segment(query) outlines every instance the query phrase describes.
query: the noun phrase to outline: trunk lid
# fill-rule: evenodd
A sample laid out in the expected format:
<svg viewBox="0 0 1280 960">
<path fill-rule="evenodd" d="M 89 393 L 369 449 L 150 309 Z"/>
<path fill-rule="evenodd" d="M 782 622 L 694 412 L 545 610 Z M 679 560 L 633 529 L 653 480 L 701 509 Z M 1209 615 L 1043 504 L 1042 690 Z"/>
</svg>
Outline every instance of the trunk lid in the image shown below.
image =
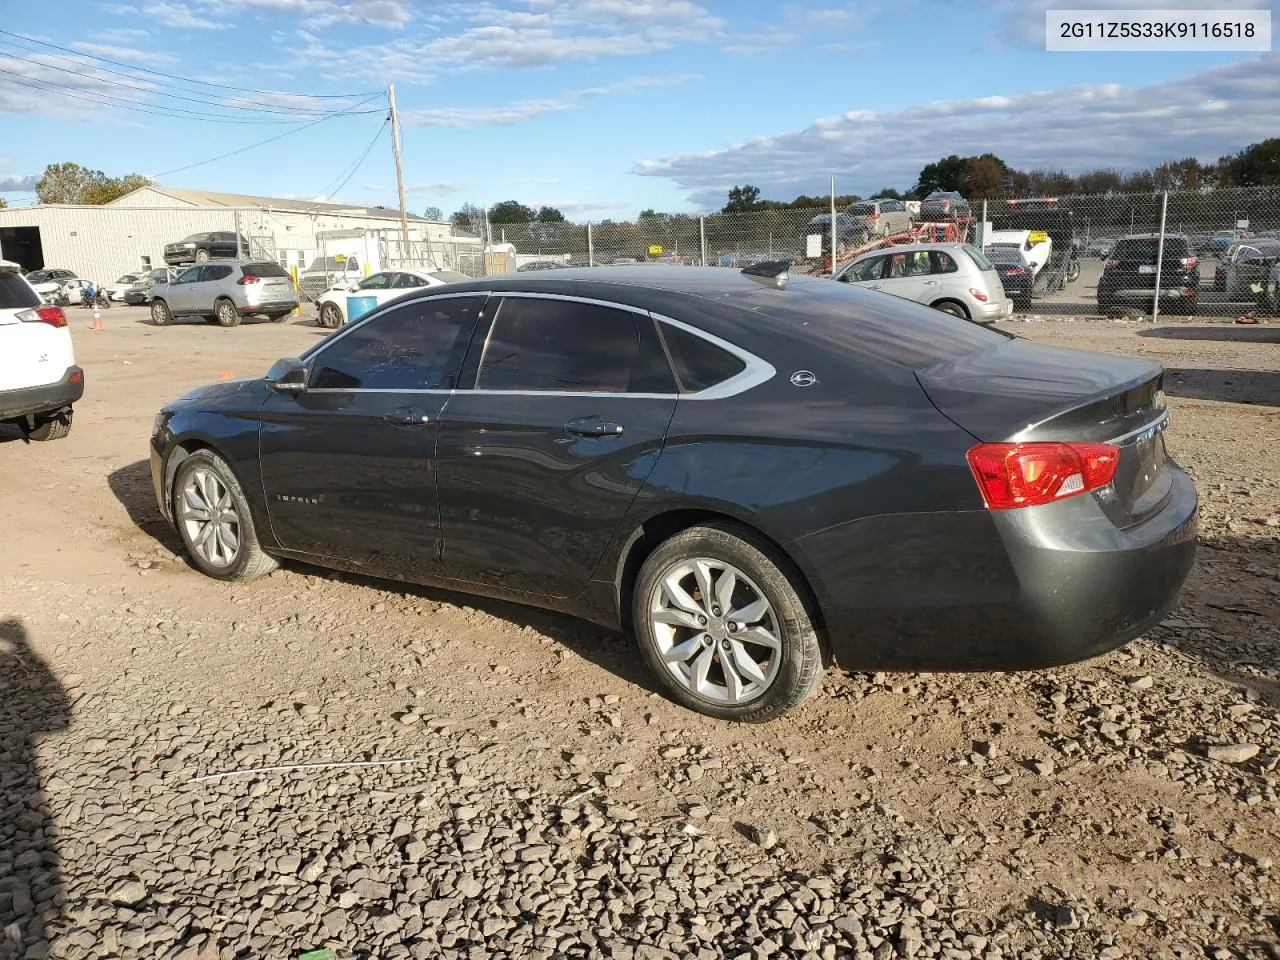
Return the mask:
<svg viewBox="0 0 1280 960">
<path fill-rule="evenodd" d="M 1157 363 L 1142 359 L 1038 345 L 1015 339 L 984 351 L 968 354 L 918 372 L 916 376 L 932 403 L 951 420 L 978 439 L 987 442 L 1069 441 L 1114 443 L 1122 450 L 1113 484 L 1093 494 L 1109 517 L 1120 527 L 1132 526 L 1160 508 L 1172 490 L 1172 476 L 1167 468 L 1164 430 L 1169 420 L 1162 386 L 1164 369 Z"/>
</svg>

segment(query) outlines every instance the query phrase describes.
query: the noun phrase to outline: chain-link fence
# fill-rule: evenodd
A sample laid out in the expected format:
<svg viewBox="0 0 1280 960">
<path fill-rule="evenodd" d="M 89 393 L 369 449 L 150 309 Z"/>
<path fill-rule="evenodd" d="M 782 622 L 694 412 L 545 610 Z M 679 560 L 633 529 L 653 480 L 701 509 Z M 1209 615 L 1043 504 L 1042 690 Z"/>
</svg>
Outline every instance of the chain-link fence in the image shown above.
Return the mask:
<svg viewBox="0 0 1280 960">
<path fill-rule="evenodd" d="M 939 213 L 915 201 L 837 208 L 834 225 L 829 208 L 783 208 L 735 214 L 670 215 L 626 221 L 564 222 L 489 225 L 483 256 L 460 257 L 458 269 L 475 276 L 578 266 L 654 262 L 738 268 L 765 260 L 790 260 L 794 272 L 827 275 L 859 256 L 891 244 L 931 240 L 968 242 L 986 250 L 994 261 L 1016 260 L 1030 277 L 1030 302 L 1019 301 L 1024 312 L 1052 314 L 1153 313 L 1158 286 L 1160 312 L 1235 315 L 1254 308 L 1268 296 L 1267 286 L 1280 258 L 1280 187 L 1158 193 L 1089 195 L 962 202 L 959 206 Z"/>
</svg>

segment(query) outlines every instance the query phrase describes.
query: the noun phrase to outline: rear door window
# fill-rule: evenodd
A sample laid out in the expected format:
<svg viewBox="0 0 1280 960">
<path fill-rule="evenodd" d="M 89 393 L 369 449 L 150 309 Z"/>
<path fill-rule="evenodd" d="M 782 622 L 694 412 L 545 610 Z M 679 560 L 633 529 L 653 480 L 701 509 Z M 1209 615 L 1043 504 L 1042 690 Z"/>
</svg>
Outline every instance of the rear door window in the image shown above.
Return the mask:
<svg viewBox="0 0 1280 960">
<path fill-rule="evenodd" d="M 959 267 L 954 258 L 948 253 L 941 251 L 933 251 L 931 255 L 933 263 L 933 272 L 937 274 L 941 274 L 958 272 Z"/>
<path fill-rule="evenodd" d="M 22 309 L 36 307 L 41 303 L 41 299 L 23 278 L 15 272 L 9 271 L 0 272 L 0 309 Z"/>
<path fill-rule="evenodd" d="M 650 317 L 602 305 L 555 299 L 503 297 L 481 358 L 476 389 L 530 392 L 673 393 L 675 382 Z"/>
<path fill-rule="evenodd" d="M 230 276 L 232 272 L 232 267 L 225 265 L 209 265 L 204 267 L 201 276 L 203 282 L 222 280 Z"/>
</svg>

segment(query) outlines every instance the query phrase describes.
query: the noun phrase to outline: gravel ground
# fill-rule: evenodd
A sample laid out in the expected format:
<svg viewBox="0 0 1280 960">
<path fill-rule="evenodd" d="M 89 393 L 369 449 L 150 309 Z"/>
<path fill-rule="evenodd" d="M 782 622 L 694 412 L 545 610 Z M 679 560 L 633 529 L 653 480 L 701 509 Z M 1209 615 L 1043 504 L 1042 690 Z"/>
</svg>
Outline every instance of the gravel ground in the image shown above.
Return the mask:
<svg viewBox="0 0 1280 960">
<path fill-rule="evenodd" d="M 1193 472 L 1203 498 L 1202 550 L 1178 610 L 1147 637 L 1086 665 L 1021 675 L 832 675 L 799 714 L 760 728 L 704 720 L 658 697 L 626 640 L 553 614 L 289 565 L 262 581 L 232 587 L 200 577 L 173 554 L 177 542 L 157 517 L 144 461 L 151 416 L 164 400 L 221 375 L 249 375 L 315 341 L 307 322 L 222 329 L 195 322 L 154 330 L 135 309 L 112 309 L 100 334 L 76 311 L 74 337 L 90 390 L 68 440 L 35 445 L 0 435 L 0 958 L 294 958 L 327 946 L 340 958 L 534 957 L 713 958 L 1280 958 L 1280 418 L 1280 325 L 1031 321 L 1008 326 L 1030 339 L 1154 356 L 1169 367 L 1172 453 Z"/>
</svg>

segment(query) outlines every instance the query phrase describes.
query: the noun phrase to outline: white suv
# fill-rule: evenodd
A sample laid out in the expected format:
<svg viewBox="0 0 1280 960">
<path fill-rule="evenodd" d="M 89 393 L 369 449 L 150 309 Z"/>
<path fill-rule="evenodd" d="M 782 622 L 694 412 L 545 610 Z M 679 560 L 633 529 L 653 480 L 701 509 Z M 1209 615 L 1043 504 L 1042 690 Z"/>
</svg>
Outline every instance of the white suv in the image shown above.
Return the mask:
<svg viewBox="0 0 1280 960">
<path fill-rule="evenodd" d="M 75 363 L 73 345 L 65 314 L 60 307 L 47 305 L 24 277 L 18 264 L 0 259 L 0 421 L 17 424 L 30 440 L 51 440 L 66 436 L 71 427 L 74 403 L 82 397 L 84 385 L 83 371 Z"/>
</svg>

